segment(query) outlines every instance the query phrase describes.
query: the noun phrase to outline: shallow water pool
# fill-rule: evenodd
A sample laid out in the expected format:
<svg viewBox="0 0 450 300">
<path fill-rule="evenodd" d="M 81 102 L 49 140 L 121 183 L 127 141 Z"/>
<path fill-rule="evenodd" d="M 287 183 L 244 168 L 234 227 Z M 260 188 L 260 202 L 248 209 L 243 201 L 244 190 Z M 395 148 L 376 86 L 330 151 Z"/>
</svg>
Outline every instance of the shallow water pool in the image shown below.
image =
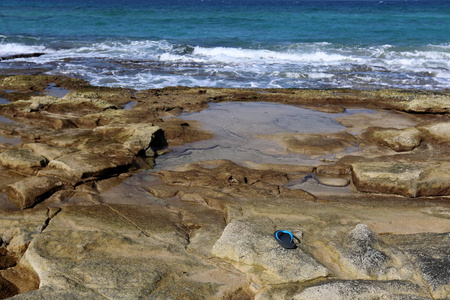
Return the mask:
<svg viewBox="0 0 450 300">
<path fill-rule="evenodd" d="M 330 133 L 344 131 L 348 128 L 340 124 L 336 119 L 341 117 L 359 113 L 372 113 L 372 110 L 352 109 L 342 113 L 327 113 L 288 105 L 263 102 L 226 102 L 222 103 L 211 103 L 209 108 L 200 112 L 180 115 L 185 121 L 194 120 L 203 124 L 203 129 L 214 133 L 214 138 L 172 148 L 173 152 L 157 158 L 156 169 L 191 163 L 197 161 L 226 159 L 241 163 L 249 161 L 255 163 L 315 165 L 322 159 L 332 159 L 333 155 L 317 158 L 311 158 L 305 155 L 293 153 L 285 153 L 277 142 L 255 137 L 260 134 L 275 134 L 284 132 L 301 133 Z"/>
</svg>

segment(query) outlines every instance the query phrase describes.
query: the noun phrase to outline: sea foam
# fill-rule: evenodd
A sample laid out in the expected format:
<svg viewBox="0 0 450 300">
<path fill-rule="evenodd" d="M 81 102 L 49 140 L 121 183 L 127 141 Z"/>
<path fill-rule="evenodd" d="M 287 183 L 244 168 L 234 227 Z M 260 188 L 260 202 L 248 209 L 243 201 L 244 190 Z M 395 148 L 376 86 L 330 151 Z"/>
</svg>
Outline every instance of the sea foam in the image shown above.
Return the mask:
<svg viewBox="0 0 450 300">
<path fill-rule="evenodd" d="M 37 45 L 26 45 L 18 43 L 0 43 L 0 55 L 3 56 L 22 54 L 39 53 L 45 52 L 49 51 L 46 47 Z"/>
<path fill-rule="evenodd" d="M 321 88 L 342 87 L 365 88 L 413 88 L 444 89 L 450 87 L 450 44 L 402 47 L 383 44 L 378 46 L 342 45 L 327 43 L 296 43 L 269 48 L 258 46 L 245 48 L 241 47 L 210 47 L 172 43 L 168 41 L 140 40 L 131 40 L 111 41 L 107 40 L 90 44 L 73 42 L 69 47 L 57 48 L 41 45 L 29 45 L 17 43 L 1 43 L 0 55 L 6 55 L 39 52 L 45 52 L 44 56 L 16 59 L 12 61 L 24 61 L 51 69 L 48 73 L 83 77 L 94 84 L 113 86 L 126 86 L 140 89 L 173 85 L 228 87 L 245 87 L 272 88 L 276 87 Z"/>
</svg>

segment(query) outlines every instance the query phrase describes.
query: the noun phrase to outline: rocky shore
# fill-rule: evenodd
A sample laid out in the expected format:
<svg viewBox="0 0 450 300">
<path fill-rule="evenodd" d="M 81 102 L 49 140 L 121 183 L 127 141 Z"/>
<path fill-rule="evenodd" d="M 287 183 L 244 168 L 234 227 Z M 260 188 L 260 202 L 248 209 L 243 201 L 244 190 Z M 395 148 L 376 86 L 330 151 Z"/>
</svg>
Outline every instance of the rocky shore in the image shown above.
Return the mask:
<svg viewBox="0 0 450 300">
<path fill-rule="evenodd" d="M 94 87 L 79 79 L 39 75 L 37 76 L 0 76 L 0 190 L 0 298 L 28 299 L 348 299 L 450 299 L 450 92 L 386 90 L 372 91 L 338 90 L 256 90 L 177 87 L 139 91 L 122 88 Z M 258 134 L 252 137 L 273 145 L 271 155 L 308 158 L 309 164 L 289 164 L 241 159 L 204 159 L 170 167 L 158 162 L 174 148 L 213 138 L 214 133 L 203 127 L 201 121 L 183 118 L 184 114 L 205 111 L 212 103 L 249 103 L 256 102 L 295 106 L 334 116 L 344 129 L 337 132 L 286 132 Z M 297 240 L 297 249 L 283 249 L 273 237 L 273 232 L 279 229 L 291 230 Z M 345 114 L 350 109 L 362 109 L 361 113 Z"/>
</svg>

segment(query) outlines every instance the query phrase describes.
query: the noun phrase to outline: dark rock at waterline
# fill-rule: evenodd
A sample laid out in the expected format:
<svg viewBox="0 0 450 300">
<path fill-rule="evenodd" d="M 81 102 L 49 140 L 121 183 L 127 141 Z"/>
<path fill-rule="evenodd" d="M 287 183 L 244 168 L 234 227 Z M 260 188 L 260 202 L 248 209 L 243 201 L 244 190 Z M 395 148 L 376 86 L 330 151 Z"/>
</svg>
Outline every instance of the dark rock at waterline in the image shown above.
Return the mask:
<svg viewBox="0 0 450 300">
<path fill-rule="evenodd" d="M 0 61 L 7 60 L 22 58 L 28 58 L 37 57 L 47 54 L 45 53 L 29 53 L 25 54 L 17 54 L 13 55 L 3 56 L 0 57 Z"/>
</svg>

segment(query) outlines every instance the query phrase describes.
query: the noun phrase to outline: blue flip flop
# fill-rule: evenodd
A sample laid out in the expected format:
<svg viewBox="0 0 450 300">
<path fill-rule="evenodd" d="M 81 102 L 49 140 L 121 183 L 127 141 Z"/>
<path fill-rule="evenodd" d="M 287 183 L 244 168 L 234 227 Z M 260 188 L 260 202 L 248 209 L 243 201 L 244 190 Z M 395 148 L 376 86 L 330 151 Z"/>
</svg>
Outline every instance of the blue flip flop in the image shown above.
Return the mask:
<svg viewBox="0 0 450 300">
<path fill-rule="evenodd" d="M 274 232 L 274 236 L 278 243 L 283 247 L 287 249 L 293 249 L 297 248 L 296 244 L 294 242 L 294 238 L 293 234 L 289 231 L 285 230 L 278 230 Z"/>
</svg>

